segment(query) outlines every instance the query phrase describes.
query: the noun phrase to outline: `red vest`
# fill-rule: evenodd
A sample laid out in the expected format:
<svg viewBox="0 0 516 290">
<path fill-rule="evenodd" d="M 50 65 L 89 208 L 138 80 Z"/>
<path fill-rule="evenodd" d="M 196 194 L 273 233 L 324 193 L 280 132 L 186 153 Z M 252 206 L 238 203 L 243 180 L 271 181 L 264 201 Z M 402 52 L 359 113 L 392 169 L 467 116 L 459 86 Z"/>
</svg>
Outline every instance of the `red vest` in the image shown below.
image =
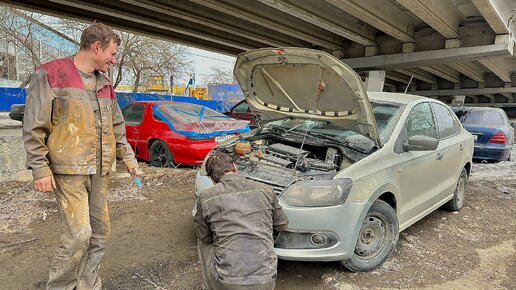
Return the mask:
<svg viewBox="0 0 516 290">
<path fill-rule="evenodd" d="M 69 88 L 84 89 L 84 85 L 77 69 L 73 62 L 73 59 L 69 57 L 65 58 L 59 59 L 43 64 L 38 68 L 46 71 L 47 72 L 49 84 L 51 88 Z M 115 97 L 115 93 L 114 90 L 107 77 L 103 76 L 105 84 L 97 93 L 97 98 L 108 98 L 114 101 Z"/>
</svg>

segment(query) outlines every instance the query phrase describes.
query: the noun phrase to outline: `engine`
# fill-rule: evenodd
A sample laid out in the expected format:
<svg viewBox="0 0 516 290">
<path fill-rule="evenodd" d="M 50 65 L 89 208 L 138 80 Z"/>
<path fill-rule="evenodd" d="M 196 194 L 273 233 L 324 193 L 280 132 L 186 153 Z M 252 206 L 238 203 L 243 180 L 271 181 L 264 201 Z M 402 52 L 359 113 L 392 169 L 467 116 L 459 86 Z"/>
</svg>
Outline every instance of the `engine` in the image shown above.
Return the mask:
<svg viewBox="0 0 516 290">
<path fill-rule="evenodd" d="M 249 160 L 257 163 L 261 163 L 297 170 L 302 172 L 306 172 L 311 170 L 330 171 L 335 171 L 338 167 L 338 163 L 339 156 L 336 149 L 332 148 L 328 148 L 324 160 L 318 159 L 316 155 L 309 151 L 292 146 L 280 143 L 275 143 L 270 145 L 258 146 L 257 150 L 252 150 L 243 158 L 248 158 Z"/>
<path fill-rule="evenodd" d="M 310 179 L 329 179 L 334 176 L 345 158 L 339 152 L 336 148 L 325 146 L 313 146 L 309 145 L 301 146 L 301 144 L 279 140 L 272 138 L 266 138 L 249 141 L 240 140 L 228 146 L 218 148 L 219 151 L 225 152 L 233 156 L 239 172 L 248 178 L 271 185 L 278 194 L 282 192 L 284 188 L 293 183 L 301 180 Z M 244 151 L 239 148 L 239 142 L 247 143 Z"/>
</svg>

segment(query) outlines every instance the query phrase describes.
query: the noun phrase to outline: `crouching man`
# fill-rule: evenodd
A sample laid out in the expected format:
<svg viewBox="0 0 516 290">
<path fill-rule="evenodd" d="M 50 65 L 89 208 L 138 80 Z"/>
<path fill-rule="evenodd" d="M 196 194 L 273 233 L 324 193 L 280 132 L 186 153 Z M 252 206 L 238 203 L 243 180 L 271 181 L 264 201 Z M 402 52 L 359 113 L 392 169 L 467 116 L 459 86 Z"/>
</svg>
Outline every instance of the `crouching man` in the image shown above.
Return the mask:
<svg viewBox="0 0 516 290">
<path fill-rule="evenodd" d="M 223 153 L 217 153 L 209 157 L 206 162 L 206 172 L 215 185 L 200 193 L 197 205 L 197 210 L 194 220 L 197 235 L 199 239 L 198 244 L 199 255 L 203 277 L 203 286 L 207 289 L 274 289 L 277 272 L 277 257 L 274 252 L 273 230 L 280 231 L 286 230 L 288 223 L 288 219 L 278 203 L 277 197 L 272 188 L 266 185 L 249 180 L 238 174 L 230 156 Z"/>
</svg>

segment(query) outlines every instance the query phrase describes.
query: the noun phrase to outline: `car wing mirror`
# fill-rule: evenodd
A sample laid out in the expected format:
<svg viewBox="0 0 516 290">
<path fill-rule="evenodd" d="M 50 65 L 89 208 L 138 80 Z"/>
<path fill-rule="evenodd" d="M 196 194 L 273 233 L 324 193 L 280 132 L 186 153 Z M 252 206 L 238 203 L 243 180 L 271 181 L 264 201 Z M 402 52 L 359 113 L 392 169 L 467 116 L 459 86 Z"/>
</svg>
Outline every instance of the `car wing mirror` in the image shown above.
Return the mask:
<svg viewBox="0 0 516 290">
<path fill-rule="evenodd" d="M 408 143 L 403 144 L 403 147 L 404 151 L 432 151 L 438 148 L 439 140 L 435 138 L 423 135 L 416 135 L 414 136 L 413 136 L 408 139 Z"/>
<path fill-rule="evenodd" d="M 510 123 L 511 127 L 516 128 L 516 122 L 512 122 Z"/>
</svg>

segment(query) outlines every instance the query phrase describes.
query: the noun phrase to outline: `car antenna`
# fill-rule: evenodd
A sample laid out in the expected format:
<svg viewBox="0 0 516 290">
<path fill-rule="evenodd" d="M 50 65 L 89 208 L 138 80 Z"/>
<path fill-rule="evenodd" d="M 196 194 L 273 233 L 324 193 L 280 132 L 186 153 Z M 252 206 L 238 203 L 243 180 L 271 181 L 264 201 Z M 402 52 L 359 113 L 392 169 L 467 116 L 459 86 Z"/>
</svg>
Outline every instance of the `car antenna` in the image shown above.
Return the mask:
<svg viewBox="0 0 516 290">
<path fill-rule="evenodd" d="M 404 92 L 404 94 L 406 94 L 411 82 L 413 78 L 413 75 L 411 75 L 411 77 L 408 83 Z"/>
</svg>

